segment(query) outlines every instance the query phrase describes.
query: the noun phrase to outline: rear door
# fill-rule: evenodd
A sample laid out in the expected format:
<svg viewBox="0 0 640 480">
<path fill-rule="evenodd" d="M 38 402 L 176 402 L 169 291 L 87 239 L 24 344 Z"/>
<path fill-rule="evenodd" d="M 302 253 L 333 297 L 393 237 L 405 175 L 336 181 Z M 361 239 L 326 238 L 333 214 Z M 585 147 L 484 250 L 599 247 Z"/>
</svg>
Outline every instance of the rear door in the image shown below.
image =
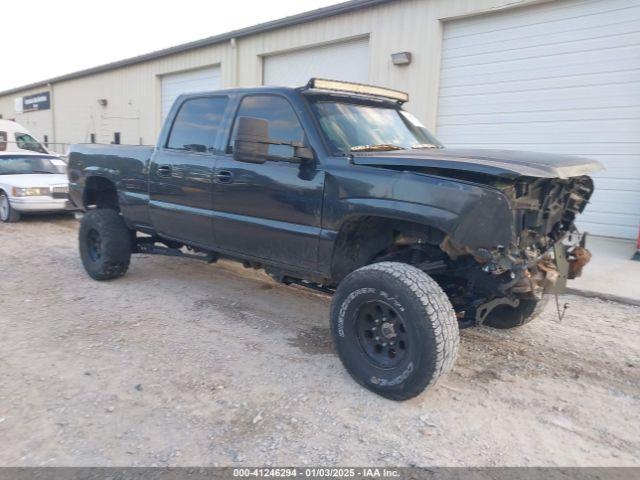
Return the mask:
<svg viewBox="0 0 640 480">
<path fill-rule="evenodd" d="M 235 119 L 226 154 L 218 158 L 216 165 L 214 195 L 216 240 L 219 246 L 226 251 L 239 253 L 245 256 L 301 267 L 312 268 L 316 266 L 320 228 L 324 174 L 317 161 L 306 161 L 302 163 L 292 163 L 285 161 L 268 161 L 263 164 L 253 164 L 236 161 L 232 155 L 237 119 L 242 116 L 264 119 L 269 122 L 269 138 L 287 141 L 300 142 L 304 140 L 304 130 L 300 118 L 287 98 L 274 94 L 251 94 L 242 98 Z M 270 145 L 269 153 L 286 159 L 293 156 L 293 148 L 283 145 Z"/>
<path fill-rule="evenodd" d="M 225 112 L 229 104 L 229 97 L 220 95 L 188 97 L 180 105 L 168 134 L 152 158 L 149 175 L 150 211 L 151 220 L 157 232 L 166 237 L 208 247 L 214 246 L 212 215 L 213 171 L 216 159 L 220 152 L 218 148 L 222 131 Z"/>
</svg>

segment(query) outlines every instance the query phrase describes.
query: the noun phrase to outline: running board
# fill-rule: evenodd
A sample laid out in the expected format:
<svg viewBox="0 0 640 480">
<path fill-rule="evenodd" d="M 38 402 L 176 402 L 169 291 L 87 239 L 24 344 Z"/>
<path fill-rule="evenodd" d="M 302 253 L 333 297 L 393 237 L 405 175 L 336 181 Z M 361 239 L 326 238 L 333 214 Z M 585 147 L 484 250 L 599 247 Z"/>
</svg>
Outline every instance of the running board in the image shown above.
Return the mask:
<svg viewBox="0 0 640 480">
<path fill-rule="evenodd" d="M 215 253 L 201 254 L 194 254 L 186 253 L 178 249 L 159 246 L 145 242 L 141 242 L 136 245 L 135 253 L 154 255 L 161 255 L 166 256 L 186 258 L 204 261 L 207 263 L 214 263 L 219 259 L 219 255 Z"/>
</svg>

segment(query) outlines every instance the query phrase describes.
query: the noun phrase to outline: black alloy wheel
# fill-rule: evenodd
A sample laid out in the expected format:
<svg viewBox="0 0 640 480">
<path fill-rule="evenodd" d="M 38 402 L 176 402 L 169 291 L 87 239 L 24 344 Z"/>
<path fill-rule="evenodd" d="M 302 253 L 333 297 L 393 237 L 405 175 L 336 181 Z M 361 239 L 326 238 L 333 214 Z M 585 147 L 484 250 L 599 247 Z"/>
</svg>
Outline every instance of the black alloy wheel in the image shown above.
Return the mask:
<svg viewBox="0 0 640 480">
<path fill-rule="evenodd" d="M 360 345 L 366 355 L 372 362 L 383 368 L 393 368 L 402 362 L 409 347 L 409 342 L 403 319 L 391 305 L 381 300 L 375 300 L 365 304 L 358 310 L 356 322 L 357 336 Z"/>
</svg>

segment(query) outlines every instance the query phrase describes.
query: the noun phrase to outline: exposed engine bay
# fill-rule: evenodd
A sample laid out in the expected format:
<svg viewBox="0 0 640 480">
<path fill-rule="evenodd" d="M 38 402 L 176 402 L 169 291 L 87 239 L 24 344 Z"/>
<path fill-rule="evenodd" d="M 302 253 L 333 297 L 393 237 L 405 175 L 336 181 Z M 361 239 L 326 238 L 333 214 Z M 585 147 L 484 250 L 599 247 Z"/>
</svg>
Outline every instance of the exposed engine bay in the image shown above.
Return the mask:
<svg viewBox="0 0 640 480">
<path fill-rule="evenodd" d="M 566 179 L 520 178 L 512 183 L 497 186 L 507 195 L 512 205 L 514 213 L 515 243 L 509 246 L 499 246 L 492 250 L 479 249 L 471 254 L 483 272 L 491 275 L 471 275 L 471 288 L 465 289 L 467 293 L 472 292 L 474 299 L 462 298 L 460 303 L 473 306 L 472 312 L 458 313 L 465 321 L 480 325 L 494 307 L 505 304 L 515 307 L 521 298 L 541 299 L 544 293 L 561 293 L 566 286 L 566 280 L 580 276 L 583 268 L 590 260 L 592 254 L 585 248 L 586 236 L 578 232 L 574 223 L 576 216 L 584 210 L 594 190 L 592 178 L 585 176 Z M 451 256 L 459 257 L 458 252 L 445 242 L 440 247 Z"/>
<path fill-rule="evenodd" d="M 509 245 L 499 245 L 491 249 L 483 248 L 474 249 L 458 244 L 448 235 L 436 245 L 405 239 L 391 255 L 395 260 L 399 257 L 425 271 L 437 281 L 449 296 L 462 326 L 481 325 L 494 308 L 503 305 L 517 307 L 522 299 L 541 300 L 544 293 L 561 293 L 566 288 L 566 281 L 580 276 L 583 268 L 590 260 L 592 254 L 585 248 L 586 234 L 579 233 L 574 223 L 576 216 L 584 210 L 594 190 L 592 178 L 586 176 L 558 179 L 521 177 L 515 180 L 492 179 L 492 184 L 507 196 L 513 211 L 514 241 Z"/>
</svg>

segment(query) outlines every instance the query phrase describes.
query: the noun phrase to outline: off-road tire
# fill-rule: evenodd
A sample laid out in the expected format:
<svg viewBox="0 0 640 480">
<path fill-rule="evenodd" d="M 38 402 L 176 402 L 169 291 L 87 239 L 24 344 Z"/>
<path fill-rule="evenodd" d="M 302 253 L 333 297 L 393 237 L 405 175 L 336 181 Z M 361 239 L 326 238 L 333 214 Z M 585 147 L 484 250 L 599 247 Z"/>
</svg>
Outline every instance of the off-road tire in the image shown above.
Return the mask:
<svg viewBox="0 0 640 480">
<path fill-rule="evenodd" d="M 20 213 L 14 209 L 11 205 L 8 195 L 4 192 L 0 192 L 0 221 L 7 223 L 11 223 L 16 222 L 20 220 Z"/>
<path fill-rule="evenodd" d="M 498 329 L 509 329 L 519 327 L 528 323 L 540 315 L 545 306 L 548 302 L 549 296 L 547 295 L 540 300 L 534 299 L 520 299 L 520 304 L 516 307 L 512 307 L 508 305 L 501 305 L 497 307 L 489 313 L 483 324 L 490 327 Z"/>
<path fill-rule="evenodd" d="M 121 216 L 117 211 L 110 209 L 87 210 L 81 221 L 79 235 L 79 246 L 80 254 L 84 268 L 91 278 L 100 281 L 113 279 L 123 276 L 128 268 L 132 251 L 132 237 L 131 230 L 127 228 Z"/>
<path fill-rule="evenodd" d="M 450 301 L 437 283 L 427 274 L 411 265 L 395 262 L 382 262 L 363 267 L 349 274 L 339 285 L 332 300 L 331 317 L 332 334 L 338 354 L 344 366 L 353 378 L 366 388 L 386 398 L 400 401 L 415 397 L 428 387 L 434 385 L 439 378 L 451 370 L 457 355 L 459 343 L 458 323 Z M 377 338 L 388 339 L 389 330 L 397 335 L 389 340 L 399 339 L 397 343 L 385 342 L 386 347 L 376 344 L 370 349 L 369 338 L 375 344 Z M 395 326 L 388 327 L 386 332 L 380 327 L 390 323 L 389 318 L 396 322 Z M 396 348 L 396 352 L 392 358 L 390 344 Z M 377 311 L 381 311 L 381 317 L 372 319 Z M 370 332 L 367 326 L 378 320 Z M 404 341 L 405 349 L 399 349 Z M 387 361 L 392 365 L 380 365 Z M 379 349 L 382 353 L 376 358 Z"/>
</svg>

